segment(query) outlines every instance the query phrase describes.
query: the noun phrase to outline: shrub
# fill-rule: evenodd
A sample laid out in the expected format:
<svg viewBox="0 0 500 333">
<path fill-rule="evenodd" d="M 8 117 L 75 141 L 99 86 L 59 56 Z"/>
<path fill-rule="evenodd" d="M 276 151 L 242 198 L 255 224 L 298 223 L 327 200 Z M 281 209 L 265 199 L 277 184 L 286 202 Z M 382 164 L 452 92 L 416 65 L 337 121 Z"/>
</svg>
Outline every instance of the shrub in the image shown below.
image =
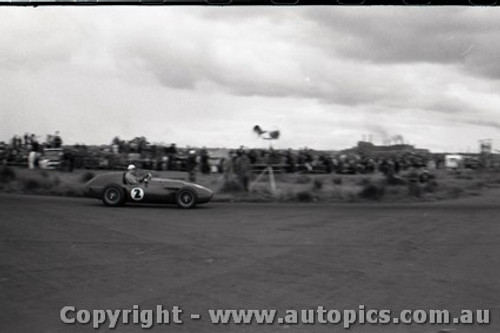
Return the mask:
<svg viewBox="0 0 500 333">
<path fill-rule="evenodd" d="M 27 179 L 23 179 L 22 184 L 24 190 L 34 190 L 39 189 L 43 186 L 42 185 L 38 180 L 30 178 L 25 178 Z"/>
<path fill-rule="evenodd" d="M 347 195 L 347 200 L 350 202 L 356 202 L 358 198 L 358 195 L 354 192 L 347 192 L 346 197 Z"/>
<path fill-rule="evenodd" d="M 385 194 L 385 186 L 383 185 L 377 185 L 370 182 L 369 182 L 364 185 L 363 186 L 362 190 L 359 192 L 359 196 L 364 199 L 373 200 L 378 200 L 382 199 Z"/>
<path fill-rule="evenodd" d="M 342 185 L 342 178 L 340 177 L 336 177 L 332 179 L 333 184 L 338 185 Z"/>
<path fill-rule="evenodd" d="M 85 183 L 89 181 L 90 180 L 95 177 L 95 174 L 93 172 L 87 171 L 86 173 L 82 174 L 81 178 L 80 176 L 80 181 L 81 183 Z"/>
<path fill-rule="evenodd" d="M 388 176 L 386 179 L 386 181 L 387 185 L 396 186 L 401 185 L 405 185 L 407 184 L 406 180 L 398 176 Z"/>
<path fill-rule="evenodd" d="M 57 187 L 61 184 L 61 180 L 60 178 L 56 176 L 53 180 L 53 185 Z"/>
<path fill-rule="evenodd" d="M 485 183 L 482 181 L 478 181 L 474 183 L 471 187 L 474 189 L 481 189 L 485 187 Z"/>
<path fill-rule="evenodd" d="M 367 186 L 373 183 L 372 182 L 369 178 L 364 177 L 366 178 L 362 178 L 356 182 L 360 186 Z"/>
<path fill-rule="evenodd" d="M 39 170 L 39 174 L 43 177 L 41 178 L 49 178 L 49 173 L 45 170 L 41 169 L 43 170 Z"/>
<path fill-rule="evenodd" d="M 3 183 L 7 183 L 16 179 L 17 177 L 17 176 L 14 170 L 11 168 L 7 166 L 4 166 L 0 168 L 0 182 Z"/>
<path fill-rule="evenodd" d="M 389 195 L 390 196 L 394 198 L 398 198 L 398 199 L 403 197 L 407 194 L 404 188 L 405 187 L 397 186 L 391 186 L 386 188 L 385 196 Z"/>
<path fill-rule="evenodd" d="M 467 180 L 472 180 L 475 178 L 472 175 L 464 173 L 457 173 L 455 176 L 456 179 Z"/>
<path fill-rule="evenodd" d="M 424 192 L 433 193 L 437 190 L 438 186 L 438 185 L 437 181 L 433 180 L 432 181 L 428 181 L 423 187 L 423 190 Z"/>
<path fill-rule="evenodd" d="M 313 182 L 313 190 L 315 190 L 317 191 L 322 189 L 323 188 L 323 184 L 324 180 L 319 178 L 315 178 Z"/>
<path fill-rule="evenodd" d="M 408 185 L 408 195 L 411 196 L 416 197 L 420 197 L 421 195 L 421 188 L 419 184 L 420 183 L 413 182 L 409 182 Z"/>
<path fill-rule="evenodd" d="M 296 196 L 298 201 L 301 202 L 312 202 L 314 199 L 313 195 L 308 191 L 300 191 L 302 192 L 298 192 Z"/>
<path fill-rule="evenodd" d="M 232 192 L 238 192 L 243 191 L 243 187 L 240 182 L 235 179 L 232 179 L 225 181 L 220 189 L 221 192 L 227 192 L 225 193 Z"/>
<path fill-rule="evenodd" d="M 449 187 L 448 192 L 447 190 L 449 196 L 453 198 L 458 198 L 464 191 L 465 190 L 457 186 L 454 186 L 450 188 Z"/>
</svg>

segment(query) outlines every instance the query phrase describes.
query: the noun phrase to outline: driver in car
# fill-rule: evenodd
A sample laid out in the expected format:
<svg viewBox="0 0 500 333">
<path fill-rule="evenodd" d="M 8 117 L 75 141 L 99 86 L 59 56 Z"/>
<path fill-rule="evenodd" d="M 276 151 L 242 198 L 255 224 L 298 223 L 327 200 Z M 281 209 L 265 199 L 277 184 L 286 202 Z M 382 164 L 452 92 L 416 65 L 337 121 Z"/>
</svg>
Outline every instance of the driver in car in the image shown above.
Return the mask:
<svg viewBox="0 0 500 333">
<path fill-rule="evenodd" d="M 139 172 L 135 166 L 136 165 L 130 164 L 127 169 L 129 169 L 128 170 L 125 175 L 125 179 L 127 184 L 134 185 L 139 185 L 139 184 L 144 182 L 146 179 L 150 177 L 150 174 L 148 173 L 142 176 L 139 175 Z"/>
</svg>

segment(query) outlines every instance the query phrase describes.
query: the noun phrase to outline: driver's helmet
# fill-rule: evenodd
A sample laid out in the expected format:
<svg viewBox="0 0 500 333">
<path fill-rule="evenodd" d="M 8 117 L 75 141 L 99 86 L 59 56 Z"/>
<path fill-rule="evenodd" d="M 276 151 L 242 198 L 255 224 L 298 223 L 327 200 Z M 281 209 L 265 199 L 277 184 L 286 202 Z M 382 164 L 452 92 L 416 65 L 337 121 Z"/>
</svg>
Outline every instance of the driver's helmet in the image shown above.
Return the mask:
<svg viewBox="0 0 500 333">
<path fill-rule="evenodd" d="M 127 169 L 130 171 L 136 169 L 135 165 L 131 164 L 127 166 L 129 167 Z"/>
</svg>

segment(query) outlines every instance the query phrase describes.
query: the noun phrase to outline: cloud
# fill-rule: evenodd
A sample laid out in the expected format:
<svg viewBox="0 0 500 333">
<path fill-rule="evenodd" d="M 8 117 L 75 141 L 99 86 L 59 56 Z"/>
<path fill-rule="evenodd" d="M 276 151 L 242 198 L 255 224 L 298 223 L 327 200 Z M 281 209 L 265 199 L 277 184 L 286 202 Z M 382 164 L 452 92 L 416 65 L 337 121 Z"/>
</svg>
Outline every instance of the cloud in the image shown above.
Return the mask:
<svg viewBox="0 0 500 333">
<path fill-rule="evenodd" d="M 349 10 L 323 11 L 308 9 L 305 18 L 317 25 L 315 29 L 318 34 L 331 36 L 329 39 L 323 38 L 315 40 L 304 38 L 311 45 L 333 56 L 374 63 L 392 64 L 397 63 L 424 63 L 453 64 L 471 75 L 477 75 L 496 79 L 500 78 L 500 68 L 496 60 L 500 51 L 500 45 L 495 42 L 500 31 L 499 10 L 490 8 L 428 7 L 401 7 L 399 8 L 364 8 L 354 11 Z"/>
<path fill-rule="evenodd" d="M 481 127 L 487 127 L 495 129 L 500 129 L 500 121 L 483 120 L 479 119 L 472 119 L 474 120 L 469 120 L 463 121 L 463 123 L 480 126 Z"/>
<path fill-rule="evenodd" d="M 483 11 L 469 11 L 457 8 L 444 10 L 437 8 L 386 9 L 330 10 L 302 9 L 243 11 L 235 9 L 219 11 L 209 9 L 197 11 L 188 19 L 169 16 L 162 28 L 154 24 L 146 28 L 159 33 L 145 35 L 129 30 L 119 33 L 115 53 L 120 55 L 117 59 L 121 67 L 143 72 L 167 88 L 195 90 L 214 90 L 242 96 L 267 96 L 281 98 L 310 98 L 324 103 L 355 106 L 365 104 L 386 105 L 388 110 L 397 107 L 429 107 L 430 111 L 456 112 L 468 103 L 458 103 L 459 97 L 437 96 L 455 82 L 469 82 L 472 76 L 496 77 L 496 61 L 487 61 L 495 52 L 494 33 L 497 29 L 496 16 Z M 301 22 L 300 28 L 293 24 L 294 20 Z"/>
<path fill-rule="evenodd" d="M 8 9 L 0 28 L 8 32 L 0 36 L 1 107 L 8 106 L 9 124 L 1 128 L 3 133 L 11 133 L 24 123 L 16 120 L 16 114 L 22 113 L 22 119 L 37 119 L 35 110 L 48 109 L 38 131 L 52 131 L 52 127 L 62 128 L 65 124 L 75 129 L 69 131 L 83 138 L 88 131 L 77 128 L 79 124 L 91 125 L 93 116 L 111 124 L 98 129 L 93 133 L 103 138 L 151 133 L 151 139 L 184 142 L 201 142 L 196 133 L 220 146 L 230 137 L 239 142 L 256 143 L 249 128 L 257 123 L 270 127 L 277 126 L 282 132 L 281 144 L 318 146 L 347 145 L 372 132 L 380 137 L 401 134 L 413 142 L 432 142 L 429 135 L 446 139 L 443 133 L 457 124 L 464 133 L 461 140 L 482 135 L 479 129 L 492 130 L 500 120 L 497 112 L 500 102 L 498 96 L 500 70 L 496 60 L 498 53 L 499 12 L 495 9 L 443 8 L 357 8 L 319 7 L 261 8 L 163 7 L 153 11 L 148 8 L 65 8 Z M 473 124 L 475 117 L 484 121 Z M 147 118 L 135 122 L 140 115 Z M 204 128 L 194 126 L 198 121 Z"/>
</svg>

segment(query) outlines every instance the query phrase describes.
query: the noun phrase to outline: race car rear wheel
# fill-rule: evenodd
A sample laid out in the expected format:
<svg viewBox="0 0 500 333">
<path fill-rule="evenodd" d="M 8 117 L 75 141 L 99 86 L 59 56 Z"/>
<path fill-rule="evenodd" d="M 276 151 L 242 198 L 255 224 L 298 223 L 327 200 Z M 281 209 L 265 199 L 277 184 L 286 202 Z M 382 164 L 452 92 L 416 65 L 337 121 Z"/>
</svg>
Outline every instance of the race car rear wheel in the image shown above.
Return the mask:
<svg viewBox="0 0 500 333">
<path fill-rule="evenodd" d="M 124 204 L 125 200 L 125 193 L 123 189 L 117 186 L 109 186 L 104 190 L 103 197 L 102 199 L 104 204 L 108 206 L 119 206 Z"/>
<path fill-rule="evenodd" d="M 196 195 L 194 191 L 190 189 L 180 189 L 176 196 L 176 203 L 179 208 L 187 209 L 189 208 L 193 208 L 196 204 Z"/>
</svg>

